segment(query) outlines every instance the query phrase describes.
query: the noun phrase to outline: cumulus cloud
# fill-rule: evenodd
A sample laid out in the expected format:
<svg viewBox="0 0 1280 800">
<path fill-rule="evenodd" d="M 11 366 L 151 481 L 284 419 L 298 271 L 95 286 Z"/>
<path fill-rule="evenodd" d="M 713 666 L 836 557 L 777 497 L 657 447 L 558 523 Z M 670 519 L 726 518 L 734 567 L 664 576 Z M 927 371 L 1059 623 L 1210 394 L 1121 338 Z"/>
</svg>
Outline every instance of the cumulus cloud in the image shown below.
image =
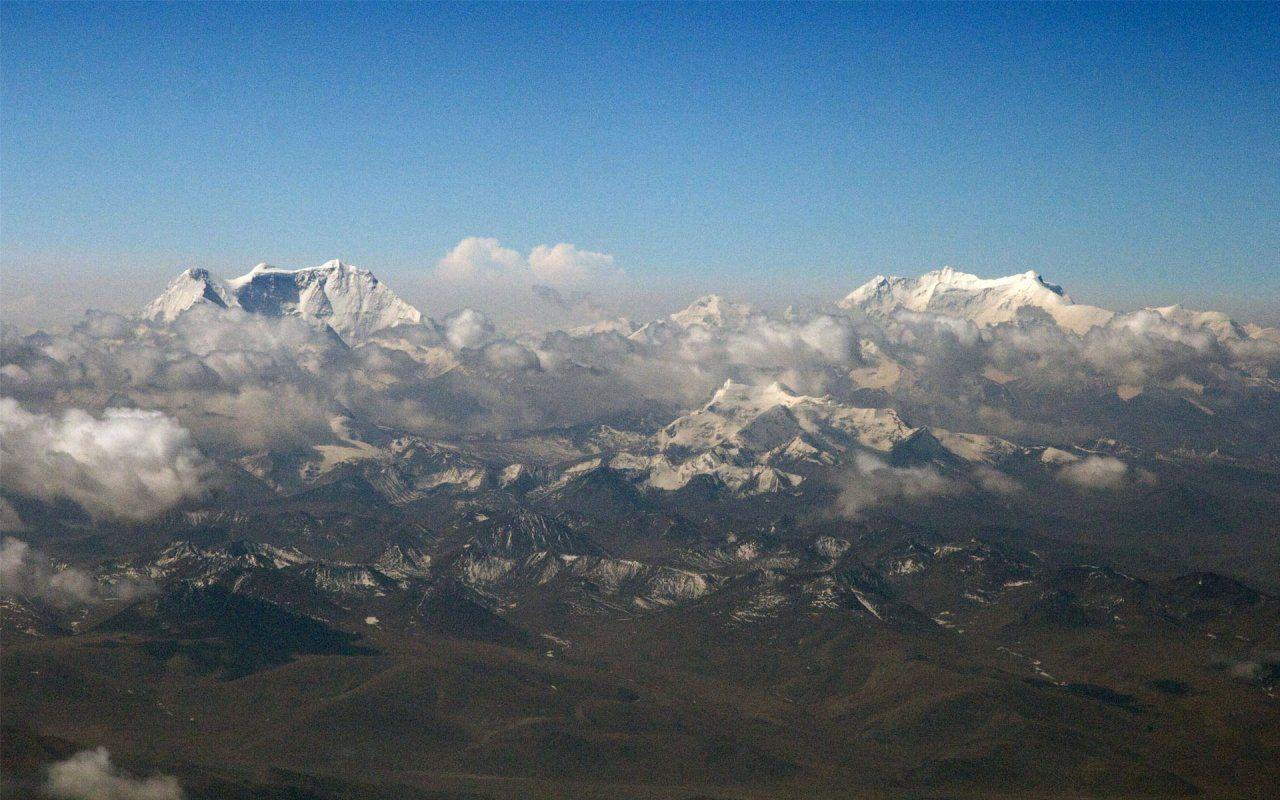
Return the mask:
<svg viewBox="0 0 1280 800">
<path fill-rule="evenodd" d="M 1130 466 L 1119 459 L 1111 457 L 1091 455 L 1079 461 L 1067 464 L 1059 469 L 1057 476 L 1060 480 L 1080 488 L 1098 490 L 1114 490 L 1121 489 L 1129 483 L 1131 476 Z"/>
<path fill-rule="evenodd" d="M 741 331 L 729 334 L 725 341 L 725 356 L 734 362 L 756 364 L 764 366 L 789 366 L 806 363 L 827 362 L 839 365 L 849 364 L 855 356 L 856 340 L 853 330 L 844 320 L 828 315 L 817 315 L 807 319 L 791 319 L 777 320 L 761 315 L 752 315 Z"/>
<path fill-rule="evenodd" d="M 482 312 L 467 308 L 451 313 L 443 322 L 446 339 L 454 348 L 479 348 L 492 339 L 496 332 L 494 324 Z"/>
<path fill-rule="evenodd" d="M 529 267 L 536 278 L 553 284 L 573 283 L 595 277 L 604 277 L 618 274 L 613 255 L 581 249 L 571 243 L 560 243 L 553 246 L 541 245 L 535 246 L 531 251 L 528 258 Z"/>
<path fill-rule="evenodd" d="M 558 290 L 551 286 L 543 284 L 535 284 L 530 288 L 535 296 L 558 309 L 567 310 L 570 308 L 570 304 Z"/>
<path fill-rule="evenodd" d="M 871 509 L 885 506 L 918 504 L 945 495 L 955 494 L 961 490 L 958 484 L 942 475 L 933 466 L 895 467 L 869 454 L 858 454 L 854 462 L 854 469 L 845 475 L 837 500 L 837 507 L 842 514 L 853 519 L 861 518 Z"/>
<path fill-rule="evenodd" d="M 0 398 L 0 449 L 5 465 L 0 483 L 10 491 L 44 500 L 69 499 L 93 515 L 138 520 L 150 518 L 187 498 L 201 495 L 208 464 L 194 445 L 189 432 L 175 420 L 161 412 L 109 407 L 99 418 L 74 407 L 53 415 L 27 411 L 11 398 Z"/>
<path fill-rule="evenodd" d="M 437 262 L 435 275 L 440 279 L 451 282 L 516 282 L 528 284 L 538 281 L 548 284 L 562 285 L 580 283 L 588 280 L 618 276 L 622 273 L 615 265 L 614 255 L 579 248 L 574 243 L 543 244 L 533 247 L 527 257 L 515 250 L 502 245 L 498 239 L 489 237 L 466 237 Z"/>
<path fill-rule="evenodd" d="M 82 751 L 49 767 L 43 793 L 56 800 L 182 800 L 185 795 L 177 779 L 167 775 L 156 775 L 145 778 L 134 778 L 124 773 L 112 763 L 110 755 L 106 748 L 101 747 Z"/>
<path fill-rule="evenodd" d="M 978 465 L 973 472 L 973 477 L 976 484 L 984 490 L 993 494 L 1004 495 L 1016 494 L 1022 490 L 1021 484 L 1011 476 L 1006 473 L 984 465 Z"/>
<path fill-rule="evenodd" d="M 437 275 L 445 280 L 458 281 L 512 277 L 523 273 L 527 268 L 527 262 L 519 252 L 502 246 L 498 239 L 487 237 L 466 237 L 437 262 Z"/>
<path fill-rule="evenodd" d="M 246 385 L 233 391 L 198 394 L 175 392 L 163 397 L 166 402 L 182 404 L 189 429 L 212 446 L 222 448 L 289 450 L 308 447 L 331 436 L 330 418 L 334 402 L 310 387 L 286 383 L 271 385 Z"/>
<path fill-rule="evenodd" d="M 37 598 L 60 608 L 67 608 L 111 600 L 127 600 L 146 594 L 152 588 L 147 584 L 126 580 L 115 580 L 109 583 L 98 582 L 91 574 L 77 568 L 53 563 L 43 554 L 34 550 L 24 541 L 6 536 L 0 543 L 0 593 Z"/>
</svg>

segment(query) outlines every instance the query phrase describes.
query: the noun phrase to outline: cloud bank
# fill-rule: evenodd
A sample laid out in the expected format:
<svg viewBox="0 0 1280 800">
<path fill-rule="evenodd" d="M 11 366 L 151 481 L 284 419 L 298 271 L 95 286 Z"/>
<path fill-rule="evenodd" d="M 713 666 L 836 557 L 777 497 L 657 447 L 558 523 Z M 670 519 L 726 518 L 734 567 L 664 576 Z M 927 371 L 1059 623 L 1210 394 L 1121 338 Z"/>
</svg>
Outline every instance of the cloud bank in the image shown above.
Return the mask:
<svg viewBox="0 0 1280 800">
<path fill-rule="evenodd" d="M 4 489 L 83 502 L 96 514 L 144 518 L 199 492 L 197 448 L 218 460 L 340 443 L 335 421 L 343 419 L 449 440 L 556 432 L 641 418 L 662 424 L 703 403 L 727 380 L 753 384 L 781 383 L 804 395 L 828 395 L 845 405 L 895 408 L 911 424 L 1006 437 L 1020 444 L 1091 445 L 1105 435 L 1139 447 L 1219 447 L 1254 456 L 1280 451 L 1280 402 L 1271 386 L 1280 374 L 1280 343 L 1222 337 L 1145 312 L 1122 316 L 1081 336 L 1029 313 L 1010 323 L 981 327 L 965 319 L 909 311 L 875 316 L 831 308 L 765 313 L 711 295 L 675 313 L 640 326 L 614 319 L 583 327 L 516 335 L 503 330 L 482 312 L 464 307 L 431 324 L 392 327 L 350 346 L 299 319 L 266 317 L 237 310 L 194 308 L 167 326 L 95 311 L 67 334 L 6 335 L 0 341 L 0 388 L 7 460 L 20 465 L 4 475 Z M 494 240 L 468 239 L 446 256 L 440 269 L 459 276 L 524 274 L 529 299 L 549 308 L 585 303 L 588 298 L 538 283 L 532 265 L 564 275 L 606 268 L 611 260 L 570 246 L 546 246 L 525 257 Z M 1136 470 L 1104 461 L 1088 461 L 1058 476 L 1075 487 L 1105 489 L 1141 479 Z M 880 482 L 890 496 L 910 497 L 929 477 L 900 475 L 887 468 L 858 471 L 859 485 Z M 1009 479 L 992 473 L 977 476 L 979 488 L 999 494 L 1018 490 Z M 855 511 L 868 503 L 851 488 L 847 505 Z M 1175 414 L 1179 426 L 1149 424 Z M 0 524 L 19 525 L 14 515 L 3 513 Z"/>
</svg>

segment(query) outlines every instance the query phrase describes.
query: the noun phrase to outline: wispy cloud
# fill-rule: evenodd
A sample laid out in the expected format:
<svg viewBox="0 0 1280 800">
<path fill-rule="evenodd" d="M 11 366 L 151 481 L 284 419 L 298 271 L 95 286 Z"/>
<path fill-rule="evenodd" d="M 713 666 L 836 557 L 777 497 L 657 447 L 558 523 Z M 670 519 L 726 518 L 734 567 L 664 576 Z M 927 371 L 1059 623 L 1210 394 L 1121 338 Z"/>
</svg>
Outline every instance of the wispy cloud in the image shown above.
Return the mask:
<svg viewBox="0 0 1280 800">
<path fill-rule="evenodd" d="M 862 517 L 873 508 L 897 505 L 910 505 L 926 502 L 938 497 L 958 493 L 964 489 L 961 485 L 941 474 L 933 466 L 907 467 L 894 467 L 869 454 L 859 454 L 855 459 L 853 468 L 844 475 L 837 501 L 838 508 L 845 516 L 856 519 Z"/>
<path fill-rule="evenodd" d="M 153 588 L 149 584 L 130 580 L 116 580 L 109 584 L 101 583 L 88 573 L 74 567 L 54 564 L 44 554 L 32 549 L 27 542 L 11 537 L 5 537 L 0 543 L 0 593 L 37 598 L 60 608 L 80 606 L 111 600 L 128 600 L 145 594 Z"/>
</svg>

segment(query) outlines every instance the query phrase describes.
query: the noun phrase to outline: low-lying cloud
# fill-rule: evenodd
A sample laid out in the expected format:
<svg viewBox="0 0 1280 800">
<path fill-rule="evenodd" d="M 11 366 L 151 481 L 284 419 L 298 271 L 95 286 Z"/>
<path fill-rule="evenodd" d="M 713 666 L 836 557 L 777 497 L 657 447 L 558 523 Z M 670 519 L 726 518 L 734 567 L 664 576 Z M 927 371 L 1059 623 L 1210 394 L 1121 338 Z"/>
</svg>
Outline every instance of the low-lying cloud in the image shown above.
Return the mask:
<svg viewBox="0 0 1280 800">
<path fill-rule="evenodd" d="M 1095 490 L 1118 490 L 1128 485 L 1132 479 L 1131 470 L 1128 464 L 1116 458 L 1105 456 L 1091 455 L 1079 461 L 1063 465 L 1056 475 L 1062 481 L 1079 488 Z"/>
<path fill-rule="evenodd" d="M 47 779 L 43 788 L 44 793 L 55 800 L 183 800 L 185 794 L 177 778 L 166 775 L 155 775 L 144 778 L 135 778 L 126 774 L 113 764 L 108 749 L 101 747 L 85 750 L 49 767 Z"/>
<path fill-rule="evenodd" d="M 150 518 L 188 498 L 201 495 L 208 466 L 185 428 L 163 412 L 121 408 L 107 408 L 99 418 L 75 407 L 53 414 L 28 411 L 11 398 L 0 398 L 0 450 L 5 464 L 0 482 L 7 490 L 48 501 L 64 499 L 74 501 L 93 516 L 139 520 Z"/>
<path fill-rule="evenodd" d="M 854 463 L 854 469 L 845 474 L 837 500 L 837 507 L 844 516 L 855 519 L 863 517 L 871 509 L 888 506 L 917 504 L 962 491 L 962 487 L 954 481 L 944 476 L 933 466 L 895 467 L 869 454 L 857 454 Z"/>
<path fill-rule="evenodd" d="M 126 579 L 118 579 L 108 583 L 100 582 L 86 571 L 70 566 L 54 564 L 46 555 L 31 548 L 28 543 L 13 537 L 4 537 L 0 542 L 0 594 L 38 599 L 63 609 L 114 600 L 130 600 L 148 593 L 152 588 L 149 584 Z"/>
<path fill-rule="evenodd" d="M 509 435 L 590 424 L 626 416 L 671 415 L 702 405 L 727 378 L 746 383 L 780 382 L 803 394 L 824 395 L 853 406 L 893 406 L 914 424 L 1007 437 L 1022 444 L 1089 443 L 1106 434 L 1138 447 L 1182 445 L 1132 411 L 1146 403 L 1189 397 L 1176 408 L 1221 437 L 1204 443 L 1273 453 L 1280 444 L 1280 426 L 1252 426 L 1246 438 L 1224 423 L 1237 408 L 1251 420 L 1268 418 L 1267 375 L 1280 374 L 1280 345 L 1268 341 L 1224 342 L 1150 314 L 1132 316 L 1080 335 L 1035 318 L 983 328 L 965 320 L 912 312 L 873 317 L 842 311 L 763 313 L 713 297 L 681 313 L 640 326 L 607 317 L 588 327 L 515 335 L 472 308 L 455 311 L 436 323 L 392 328 L 350 347 L 301 320 L 210 308 L 194 308 L 166 326 L 95 312 L 69 333 L 4 338 L 0 343 L 0 392 L 47 419 L 33 430 L 66 429 L 62 407 L 78 422 L 91 417 L 98 428 L 121 424 L 108 409 L 126 405 L 160 415 L 191 434 L 191 444 L 216 457 L 299 450 L 334 439 L 332 421 L 340 417 L 430 436 Z M 589 295 L 552 288 L 534 274 L 533 263 L 563 276 L 613 267 L 605 255 L 557 244 L 524 256 L 492 239 L 467 239 L 442 260 L 440 271 L 461 278 L 520 274 L 528 305 L 562 314 L 592 305 Z M 137 492 L 96 467 L 99 457 L 48 459 L 38 452 L 21 491 L 99 500 L 94 513 L 104 514 L 133 497 L 142 498 L 138 508 L 117 512 L 137 519 L 173 503 L 192 487 L 181 479 Z M 1123 484 L 1122 469 L 1092 462 L 1061 474 L 1064 481 L 1089 488 Z M 998 493 L 1014 487 L 989 474 L 981 488 Z"/>
</svg>

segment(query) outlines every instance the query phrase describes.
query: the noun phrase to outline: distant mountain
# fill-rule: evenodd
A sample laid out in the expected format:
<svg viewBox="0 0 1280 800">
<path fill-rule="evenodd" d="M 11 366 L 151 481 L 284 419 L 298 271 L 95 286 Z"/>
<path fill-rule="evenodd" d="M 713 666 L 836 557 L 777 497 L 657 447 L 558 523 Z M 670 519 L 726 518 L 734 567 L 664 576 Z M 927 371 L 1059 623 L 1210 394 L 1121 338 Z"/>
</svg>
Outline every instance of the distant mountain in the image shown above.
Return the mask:
<svg viewBox="0 0 1280 800">
<path fill-rule="evenodd" d="M 1213 311 L 1198 311 L 1185 308 L 1179 304 L 1147 309 L 1145 310 L 1157 314 L 1166 321 L 1192 329 L 1208 331 L 1220 340 L 1241 340 L 1251 338 L 1248 331 L 1224 313 Z"/>
<path fill-rule="evenodd" d="M 226 308 L 241 308 L 246 311 L 271 316 L 294 316 L 327 325 L 349 344 L 359 343 L 378 331 L 401 325 L 418 325 L 425 319 L 418 310 L 404 301 L 369 271 L 355 268 L 336 259 L 316 267 L 296 270 L 281 270 L 262 263 L 245 275 L 224 282 L 202 269 L 188 269 L 172 281 L 163 294 L 147 306 L 142 313 L 145 318 L 160 322 L 172 322 L 188 309 L 203 304 Z"/>
<path fill-rule="evenodd" d="M 915 278 L 877 276 L 848 295 L 839 303 L 840 307 L 875 315 L 883 315 L 899 310 L 923 312 L 968 319 L 983 327 L 1011 321 L 1025 308 L 1044 311 L 1064 328 L 1080 333 L 1107 323 L 1114 314 L 1109 310 L 1074 303 L 1061 287 L 1046 281 L 1034 271 L 993 279 L 985 279 L 947 267 Z"/>
<path fill-rule="evenodd" d="M 690 329 L 703 329 L 709 331 L 740 329 L 753 313 L 749 305 L 732 302 L 715 293 L 700 298 L 685 308 L 670 315 L 666 318 L 650 322 L 631 333 L 629 339 L 642 344 L 653 344 L 661 342 Z"/>
<path fill-rule="evenodd" d="M 713 328 L 738 325 L 752 312 L 750 306 L 731 302 L 716 294 L 710 294 L 702 297 L 684 309 L 671 315 L 670 320 L 683 328 L 698 326 Z"/>
</svg>

